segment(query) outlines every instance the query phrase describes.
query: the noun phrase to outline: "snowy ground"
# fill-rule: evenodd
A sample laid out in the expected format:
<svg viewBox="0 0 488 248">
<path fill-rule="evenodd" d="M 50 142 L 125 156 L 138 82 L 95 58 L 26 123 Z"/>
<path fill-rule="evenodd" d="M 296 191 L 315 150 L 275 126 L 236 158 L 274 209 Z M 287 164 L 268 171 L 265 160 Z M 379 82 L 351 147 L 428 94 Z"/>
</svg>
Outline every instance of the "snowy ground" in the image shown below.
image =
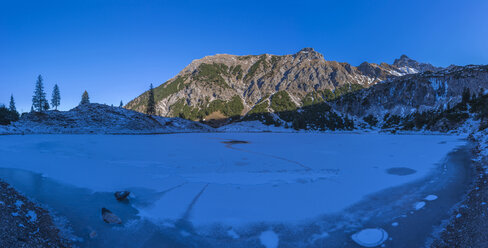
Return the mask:
<svg viewBox="0 0 488 248">
<path fill-rule="evenodd" d="M 404 185 L 416 183 L 439 170 L 448 153 L 465 143 L 459 136 L 365 134 L 271 133 L 195 133 L 189 134 L 155 135 L 47 135 L 3 136 L 0 141 L 0 168 L 20 169 L 42 174 L 43 178 L 61 185 L 111 197 L 111 193 L 118 190 L 130 190 L 133 194 L 129 208 L 136 208 L 135 216 L 120 214 L 123 218 L 134 220 L 147 220 L 160 226 L 177 229 L 179 235 L 185 237 L 198 235 L 197 241 L 212 244 L 228 239 L 234 240 L 236 245 L 248 246 L 258 243 L 270 248 L 289 243 L 298 244 L 290 232 L 294 227 L 301 228 L 326 216 L 347 216 L 350 224 L 340 224 L 352 226 L 371 216 L 354 216 L 346 211 L 373 194 Z M 302 245 L 312 244 L 319 240 L 327 240 L 334 230 L 328 230 L 326 224 L 304 235 L 310 236 L 297 238 Z M 434 196 L 424 196 L 418 199 L 408 199 L 408 209 L 413 211 L 428 207 Z M 0 176 L 9 177 L 12 184 L 27 185 L 9 169 Z M 381 230 L 377 233 L 368 230 L 353 237 L 362 237 L 366 233 L 380 234 L 380 239 L 386 239 Z M 52 202 L 53 208 L 63 208 L 63 202 Z M 155 241 L 141 234 L 141 243 Z M 39 192 L 25 188 L 34 199 Z M 76 207 L 74 202 L 65 202 L 64 208 Z M 86 208 L 94 208 L 93 213 L 100 210 L 93 202 Z M 85 223 L 81 220 L 77 225 L 98 225 L 94 223 Z M 74 233 L 86 239 L 87 233 Z M 45 200 L 44 204 L 50 205 L 50 200 Z M 55 209 L 62 216 L 63 210 Z"/>
</svg>

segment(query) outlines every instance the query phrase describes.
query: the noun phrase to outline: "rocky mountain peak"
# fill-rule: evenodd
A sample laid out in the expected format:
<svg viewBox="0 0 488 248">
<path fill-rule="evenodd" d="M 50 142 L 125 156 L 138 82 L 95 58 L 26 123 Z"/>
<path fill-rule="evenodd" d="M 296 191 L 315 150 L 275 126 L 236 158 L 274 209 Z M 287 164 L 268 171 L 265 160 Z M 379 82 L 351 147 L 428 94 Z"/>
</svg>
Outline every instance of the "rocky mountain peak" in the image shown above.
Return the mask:
<svg viewBox="0 0 488 248">
<path fill-rule="evenodd" d="M 408 57 L 409 56 L 402 54 L 399 59 L 395 59 L 393 65 L 399 68 L 406 73 L 410 74 L 412 73 L 416 73 L 420 72 L 420 73 L 428 71 L 436 72 L 441 70 L 444 69 L 440 67 L 436 67 L 430 64 L 426 63 L 421 63 Z"/>
<path fill-rule="evenodd" d="M 323 55 L 317 52 L 312 48 L 307 47 L 309 48 L 304 48 L 294 55 L 296 57 L 294 58 L 303 59 L 324 59 Z"/>
<path fill-rule="evenodd" d="M 405 67 L 403 66 L 413 67 L 411 68 L 418 66 L 419 64 L 420 63 L 408 57 L 408 56 L 404 54 L 400 56 L 400 58 L 394 60 L 393 66 L 394 65 L 398 67 Z"/>
</svg>

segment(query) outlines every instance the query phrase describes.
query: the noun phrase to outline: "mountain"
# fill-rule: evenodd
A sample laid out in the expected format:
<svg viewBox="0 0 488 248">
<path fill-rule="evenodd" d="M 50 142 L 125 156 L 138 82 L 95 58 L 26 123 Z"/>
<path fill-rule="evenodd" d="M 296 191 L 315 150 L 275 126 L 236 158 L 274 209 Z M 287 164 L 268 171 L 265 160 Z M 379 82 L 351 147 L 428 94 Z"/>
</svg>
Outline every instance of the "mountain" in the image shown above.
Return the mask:
<svg viewBox="0 0 488 248">
<path fill-rule="evenodd" d="M 463 91 L 467 90 L 472 94 L 478 95 L 488 89 L 488 66 L 484 65 L 469 65 L 467 66 L 452 66 L 447 69 L 441 70 L 437 70 L 437 72 L 427 71 L 422 73 L 406 75 L 383 83 L 377 84 L 367 89 L 349 94 L 336 100 L 332 104 L 333 108 L 338 111 L 359 117 L 370 114 L 380 116 L 386 113 L 398 115 L 404 115 L 417 111 L 421 112 L 436 109 L 445 109 L 458 103 L 462 100 L 462 95 Z"/>
<path fill-rule="evenodd" d="M 436 67 L 430 64 L 426 63 L 420 63 L 412 59 L 405 55 L 401 55 L 400 59 L 395 59 L 393 66 L 397 67 L 398 68 L 403 72 L 407 74 L 410 74 L 426 72 L 428 71 L 435 72 L 445 69 L 441 67 Z"/>
<path fill-rule="evenodd" d="M 156 111 L 159 116 L 180 117 L 193 120 L 205 120 L 226 118 L 258 113 L 291 110 L 301 107 L 325 101 L 330 101 L 346 93 L 369 87 L 383 81 L 391 80 L 397 77 L 416 72 L 427 66 L 402 56 L 396 61 L 398 65 L 385 63 L 377 64 L 365 62 L 356 67 L 346 63 L 325 60 L 323 55 L 310 48 L 304 48 L 295 54 L 279 56 L 269 54 L 240 56 L 223 54 L 205 57 L 194 61 L 185 68 L 175 77 L 155 88 Z M 148 92 L 144 92 L 126 105 L 125 108 L 145 113 Z"/>
</svg>

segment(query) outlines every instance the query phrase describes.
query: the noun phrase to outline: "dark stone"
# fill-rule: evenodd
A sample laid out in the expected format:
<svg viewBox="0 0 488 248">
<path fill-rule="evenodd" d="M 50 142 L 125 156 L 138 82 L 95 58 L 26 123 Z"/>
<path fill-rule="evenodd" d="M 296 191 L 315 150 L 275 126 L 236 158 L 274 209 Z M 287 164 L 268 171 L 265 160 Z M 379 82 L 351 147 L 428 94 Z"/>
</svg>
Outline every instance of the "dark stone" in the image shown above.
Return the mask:
<svg viewBox="0 0 488 248">
<path fill-rule="evenodd" d="M 101 213 L 102 211 L 102 217 L 104 221 L 105 222 L 111 224 L 121 224 L 122 222 L 120 218 L 109 210 L 105 208 L 102 208 Z"/>
<path fill-rule="evenodd" d="M 385 171 L 389 174 L 403 176 L 412 174 L 416 173 L 416 170 L 406 167 L 393 167 L 388 169 Z"/>
<path fill-rule="evenodd" d="M 248 141 L 236 140 L 227 140 L 229 141 L 224 141 L 221 143 L 228 144 L 232 144 L 230 145 L 235 144 L 246 144 L 250 143 Z"/>
<path fill-rule="evenodd" d="M 114 193 L 115 198 L 119 201 L 123 201 L 123 200 L 127 199 L 127 198 L 130 194 L 130 192 L 128 191 L 118 191 Z"/>
</svg>

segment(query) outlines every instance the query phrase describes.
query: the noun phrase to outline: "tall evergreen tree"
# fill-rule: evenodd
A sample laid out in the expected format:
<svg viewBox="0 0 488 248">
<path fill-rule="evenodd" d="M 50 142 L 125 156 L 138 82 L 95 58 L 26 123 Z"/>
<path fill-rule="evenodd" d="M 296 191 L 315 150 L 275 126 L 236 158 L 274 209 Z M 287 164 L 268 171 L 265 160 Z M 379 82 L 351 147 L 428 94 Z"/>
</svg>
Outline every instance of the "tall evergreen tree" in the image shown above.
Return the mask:
<svg viewBox="0 0 488 248">
<path fill-rule="evenodd" d="M 121 99 L 119 107 L 122 108 L 123 106 L 123 101 Z"/>
<path fill-rule="evenodd" d="M 469 88 L 465 87 L 463 90 L 462 95 L 462 103 L 465 104 L 469 102 L 471 97 L 471 94 Z"/>
<path fill-rule="evenodd" d="M 148 93 L 148 97 L 147 108 L 146 113 L 150 115 L 154 115 L 155 113 L 155 106 L 154 91 L 153 86 L 154 85 L 150 84 L 150 88 Z"/>
<path fill-rule="evenodd" d="M 41 75 L 39 75 L 37 80 L 36 83 L 34 94 L 32 100 L 32 104 L 35 110 L 39 112 L 46 110 L 46 102 L 47 104 L 46 95 L 44 91 L 43 80 L 43 79 Z"/>
<path fill-rule="evenodd" d="M 9 110 L 11 118 L 10 117 L 11 121 L 16 121 L 18 120 L 20 116 L 17 110 L 16 111 L 15 101 L 12 93 L 10 100 L 9 109 Z"/>
<path fill-rule="evenodd" d="M 53 89 L 51 103 L 52 107 L 54 107 L 57 111 L 57 107 L 60 105 L 61 95 L 60 97 L 60 92 L 59 88 L 57 84 L 56 83 Z"/>
<path fill-rule="evenodd" d="M 15 101 L 12 93 L 10 100 L 9 109 L 11 112 L 17 112 L 15 104 Z"/>
<path fill-rule="evenodd" d="M 82 95 L 82 98 L 80 104 L 80 105 L 89 104 L 90 102 L 88 92 L 87 93 L 86 89 Z"/>
</svg>

